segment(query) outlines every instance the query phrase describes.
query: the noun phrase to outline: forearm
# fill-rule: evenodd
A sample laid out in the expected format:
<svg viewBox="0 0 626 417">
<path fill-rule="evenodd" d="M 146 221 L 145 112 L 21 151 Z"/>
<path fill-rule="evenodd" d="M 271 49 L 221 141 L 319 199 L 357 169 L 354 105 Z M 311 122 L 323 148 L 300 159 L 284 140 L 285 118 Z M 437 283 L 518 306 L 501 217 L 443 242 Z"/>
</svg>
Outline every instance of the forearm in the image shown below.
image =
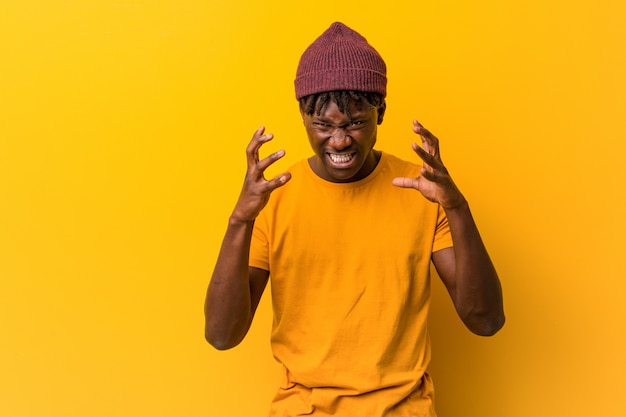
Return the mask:
<svg viewBox="0 0 626 417">
<path fill-rule="evenodd" d="M 498 331 L 504 323 L 504 317 L 501 285 L 497 273 L 485 247 L 471 213 L 468 203 L 464 199 L 464 203 L 453 209 L 446 210 L 454 245 L 455 263 L 454 267 L 455 283 L 452 293 L 456 308 L 464 322 L 473 332 L 483 335 L 491 335 Z"/>
<path fill-rule="evenodd" d="M 231 217 L 208 289 L 205 304 L 205 334 L 208 341 L 215 347 L 219 349 L 228 349 L 238 344 L 246 334 L 250 324 L 252 311 L 248 267 L 250 244 L 253 226 L 253 222 L 244 222 L 238 221 Z"/>
</svg>

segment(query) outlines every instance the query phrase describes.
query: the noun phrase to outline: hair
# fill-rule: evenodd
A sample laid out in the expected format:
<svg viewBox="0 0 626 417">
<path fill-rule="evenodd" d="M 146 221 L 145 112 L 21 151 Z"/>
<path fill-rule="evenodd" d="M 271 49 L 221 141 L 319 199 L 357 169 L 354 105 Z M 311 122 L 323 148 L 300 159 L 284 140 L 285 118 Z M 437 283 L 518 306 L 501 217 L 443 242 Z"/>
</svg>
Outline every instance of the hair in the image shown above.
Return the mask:
<svg viewBox="0 0 626 417">
<path fill-rule="evenodd" d="M 315 113 L 319 116 L 326 105 L 330 102 L 336 103 L 340 112 L 350 117 L 350 103 L 353 102 L 358 110 L 362 110 L 364 105 L 370 108 L 377 108 L 383 105 L 384 101 L 384 97 L 378 93 L 349 90 L 338 90 L 334 91 L 317 93 L 305 96 L 299 99 L 300 110 L 307 115 L 312 115 Z"/>
</svg>

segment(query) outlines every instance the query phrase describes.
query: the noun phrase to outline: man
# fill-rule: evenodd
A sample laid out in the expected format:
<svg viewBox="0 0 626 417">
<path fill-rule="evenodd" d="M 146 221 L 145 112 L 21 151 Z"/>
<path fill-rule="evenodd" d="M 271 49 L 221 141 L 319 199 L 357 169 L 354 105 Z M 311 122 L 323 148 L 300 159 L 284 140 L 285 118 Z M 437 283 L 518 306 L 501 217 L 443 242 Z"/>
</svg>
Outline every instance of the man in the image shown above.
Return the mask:
<svg viewBox="0 0 626 417">
<path fill-rule="evenodd" d="M 271 406 L 270 416 L 435 416 L 432 383 L 427 371 L 431 353 L 426 323 L 430 300 L 429 266 L 432 261 L 450 294 L 461 319 L 474 334 L 493 335 L 505 324 L 500 282 L 473 221 L 467 201 L 455 185 L 440 159 L 438 139 L 415 120 L 412 129 L 421 138 L 422 146 L 412 145 L 422 165 L 404 161 L 376 149 L 377 127 L 383 120 L 386 108 L 386 63 L 361 35 L 341 23 L 334 23 L 302 55 L 294 83 L 303 121 L 314 155 L 271 180 L 264 179 L 264 170 L 285 155 L 282 150 L 260 160 L 259 149 L 274 137 L 259 127 L 247 148 L 248 167 L 242 191 L 231 216 L 208 291 L 205 306 L 207 340 L 218 349 L 234 348 L 246 335 L 270 275 L 274 316 L 272 336 L 273 354 L 284 367 L 284 379 Z"/>
</svg>

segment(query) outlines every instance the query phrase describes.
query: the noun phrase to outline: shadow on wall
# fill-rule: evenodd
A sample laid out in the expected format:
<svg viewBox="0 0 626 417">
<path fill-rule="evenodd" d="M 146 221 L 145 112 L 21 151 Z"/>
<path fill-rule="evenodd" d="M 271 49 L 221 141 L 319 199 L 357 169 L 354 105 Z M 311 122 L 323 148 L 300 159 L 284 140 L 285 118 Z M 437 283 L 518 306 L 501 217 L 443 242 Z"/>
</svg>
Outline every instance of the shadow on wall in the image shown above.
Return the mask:
<svg viewBox="0 0 626 417">
<path fill-rule="evenodd" d="M 507 322 L 502 330 L 493 337 L 484 337 L 475 335 L 466 328 L 457 314 L 447 291 L 433 267 L 431 265 L 432 295 L 432 302 L 429 321 L 429 328 L 432 344 L 432 359 L 429 372 L 433 378 L 435 386 L 435 403 L 438 414 L 443 417 L 450 416 L 476 417 L 499 416 L 507 415 L 504 400 L 503 392 L 506 388 L 504 360 L 506 361 L 502 339 L 511 324 Z"/>
</svg>

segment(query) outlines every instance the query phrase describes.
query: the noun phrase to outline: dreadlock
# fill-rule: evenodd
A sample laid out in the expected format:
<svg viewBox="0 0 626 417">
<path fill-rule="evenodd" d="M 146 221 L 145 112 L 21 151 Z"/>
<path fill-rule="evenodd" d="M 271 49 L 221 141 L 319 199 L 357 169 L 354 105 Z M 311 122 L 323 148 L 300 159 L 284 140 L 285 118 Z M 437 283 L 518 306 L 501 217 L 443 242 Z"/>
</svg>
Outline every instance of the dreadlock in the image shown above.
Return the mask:
<svg viewBox="0 0 626 417">
<path fill-rule="evenodd" d="M 358 110 L 362 110 L 364 105 L 370 108 L 375 107 L 379 107 L 383 104 L 384 100 L 383 96 L 379 93 L 355 91 L 351 90 L 337 90 L 335 91 L 317 93 L 302 97 L 299 101 L 300 110 L 307 115 L 313 115 L 314 112 L 319 116 L 326 105 L 330 102 L 336 103 L 340 112 L 351 118 L 350 109 L 350 103 L 353 102 Z"/>
</svg>

